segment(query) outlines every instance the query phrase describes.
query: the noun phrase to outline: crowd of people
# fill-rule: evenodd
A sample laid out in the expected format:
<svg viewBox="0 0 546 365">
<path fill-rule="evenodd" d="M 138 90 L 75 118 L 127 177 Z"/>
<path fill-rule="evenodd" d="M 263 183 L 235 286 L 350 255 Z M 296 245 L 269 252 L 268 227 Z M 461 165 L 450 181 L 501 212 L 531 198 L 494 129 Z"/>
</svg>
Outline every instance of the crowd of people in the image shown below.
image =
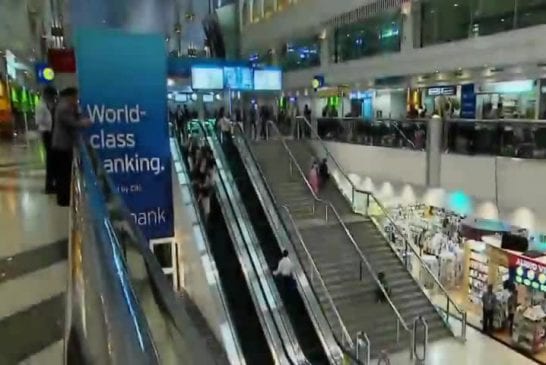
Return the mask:
<svg viewBox="0 0 546 365">
<path fill-rule="evenodd" d="M 72 152 L 80 131 L 91 125 L 91 121 L 81 115 L 79 108 L 78 90 L 72 87 L 64 89 L 59 93 L 51 86 L 44 89 L 40 103 L 36 106 L 35 120 L 42 138 L 43 145 L 45 150 L 46 169 L 45 188 L 45 194 L 56 194 L 58 206 L 70 206 L 70 192 L 72 173 Z"/>
<path fill-rule="evenodd" d="M 189 139 L 187 149 L 188 163 L 191 181 L 199 204 L 205 218 L 205 221 L 208 222 L 208 218 L 210 214 L 211 196 L 214 182 L 215 170 L 215 161 L 212 150 L 209 145 L 200 145 L 200 141 L 195 136 Z"/>
</svg>

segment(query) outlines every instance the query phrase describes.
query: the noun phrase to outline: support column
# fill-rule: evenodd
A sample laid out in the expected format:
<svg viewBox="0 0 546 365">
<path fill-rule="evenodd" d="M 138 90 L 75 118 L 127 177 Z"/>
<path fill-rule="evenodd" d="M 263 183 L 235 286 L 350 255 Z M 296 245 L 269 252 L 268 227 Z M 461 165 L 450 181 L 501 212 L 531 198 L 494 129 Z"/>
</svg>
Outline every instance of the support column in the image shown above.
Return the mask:
<svg viewBox="0 0 546 365">
<path fill-rule="evenodd" d="M 427 178 L 426 182 L 428 187 L 440 187 L 441 183 L 441 162 L 443 121 L 440 116 L 435 115 L 428 121 L 427 128 L 427 149 L 426 153 L 427 159 Z"/>
<path fill-rule="evenodd" d="M 328 29 L 324 29 L 320 35 L 319 40 L 320 38 L 320 64 L 322 68 L 326 67 L 330 62 L 330 47 L 329 40 L 331 35 L 329 30 Z"/>
<path fill-rule="evenodd" d="M 415 48 L 420 48 L 421 44 L 421 3 L 407 2 L 402 5 L 401 14 L 402 12 L 402 28 L 401 53 Z"/>
<path fill-rule="evenodd" d="M 199 120 L 205 120 L 205 111 L 204 106 L 203 93 L 199 92 L 197 94 L 197 106 L 198 116 Z"/>
</svg>

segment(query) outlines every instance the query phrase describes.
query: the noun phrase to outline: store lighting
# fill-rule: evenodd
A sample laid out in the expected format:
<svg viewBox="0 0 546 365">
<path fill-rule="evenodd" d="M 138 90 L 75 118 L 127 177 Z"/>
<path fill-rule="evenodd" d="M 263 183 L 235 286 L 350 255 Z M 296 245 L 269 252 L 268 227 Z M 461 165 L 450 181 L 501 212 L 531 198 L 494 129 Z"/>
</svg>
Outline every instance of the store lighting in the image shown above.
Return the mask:
<svg viewBox="0 0 546 365">
<path fill-rule="evenodd" d="M 456 3 L 452 6 L 457 7 L 460 5 L 457 3 Z"/>
</svg>

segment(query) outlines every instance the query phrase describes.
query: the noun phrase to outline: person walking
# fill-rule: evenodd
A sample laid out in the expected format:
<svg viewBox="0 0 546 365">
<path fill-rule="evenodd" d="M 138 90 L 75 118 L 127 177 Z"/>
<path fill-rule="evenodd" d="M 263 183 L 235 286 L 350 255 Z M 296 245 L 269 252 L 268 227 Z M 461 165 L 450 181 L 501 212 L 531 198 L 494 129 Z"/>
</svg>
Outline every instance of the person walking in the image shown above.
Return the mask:
<svg viewBox="0 0 546 365">
<path fill-rule="evenodd" d="M 319 166 L 319 171 L 321 187 L 324 187 L 329 179 L 330 175 L 326 157 L 325 159 L 324 157 Z"/>
<path fill-rule="evenodd" d="M 489 284 L 486 292 L 482 295 L 483 317 L 482 324 L 483 322 L 483 333 L 489 334 L 493 330 L 493 326 L 494 310 L 496 298 L 493 292 L 493 285 Z"/>
<path fill-rule="evenodd" d="M 78 89 L 71 87 L 60 92 L 60 100 L 55 112 L 54 121 L 55 126 L 53 130 L 52 146 L 55 151 L 55 161 L 53 162 L 56 166 L 56 183 L 57 203 L 61 206 L 69 206 L 70 202 L 70 194 L 73 152 L 72 151 L 77 139 L 79 130 L 88 127 L 91 123 L 89 119 L 81 117 L 78 108 Z"/>
<path fill-rule="evenodd" d="M 293 275 L 293 264 L 288 256 L 289 256 L 288 250 L 283 250 L 282 257 L 279 262 L 277 268 L 273 273 L 274 276 L 279 276 L 282 280 L 282 284 L 284 288 L 291 289 L 294 285 L 293 278 L 292 273 Z"/>
<path fill-rule="evenodd" d="M 309 183 L 314 193 L 317 194 L 319 193 L 320 183 L 319 173 L 318 169 L 318 165 L 316 161 L 314 161 L 309 172 L 308 177 Z"/>
<path fill-rule="evenodd" d="M 45 152 L 46 167 L 45 188 L 45 194 L 51 194 L 55 193 L 55 178 L 53 168 L 52 136 L 53 124 L 53 114 L 55 107 L 57 92 L 52 86 L 46 86 L 43 92 L 42 98 L 36 108 L 35 117 L 39 132 L 40 132 Z"/>
</svg>

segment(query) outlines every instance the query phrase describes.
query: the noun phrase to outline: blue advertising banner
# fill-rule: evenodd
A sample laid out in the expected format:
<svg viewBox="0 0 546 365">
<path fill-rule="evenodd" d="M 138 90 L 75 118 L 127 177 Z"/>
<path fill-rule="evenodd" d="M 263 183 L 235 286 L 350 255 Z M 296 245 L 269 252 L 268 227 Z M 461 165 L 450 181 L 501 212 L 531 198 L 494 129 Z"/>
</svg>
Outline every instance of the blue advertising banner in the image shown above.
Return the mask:
<svg viewBox="0 0 546 365">
<path fill-rule="evenodd" d="M 172 201 L 171 160 L 167 119 L 166 82 L 167 65 L 165 43 L 163 35 L 133 34 L 112 30 L 83 30 L 77 31 L 76 44 L 76 55 L 82 112 L 88 115 L 93 123 L 87 134 L 87 141 L 98 151 L 104 166 L 130 209 L 133 217 L 148 239 L 168 237 L 172 236 L 174 223 Z"/>
</svg>

